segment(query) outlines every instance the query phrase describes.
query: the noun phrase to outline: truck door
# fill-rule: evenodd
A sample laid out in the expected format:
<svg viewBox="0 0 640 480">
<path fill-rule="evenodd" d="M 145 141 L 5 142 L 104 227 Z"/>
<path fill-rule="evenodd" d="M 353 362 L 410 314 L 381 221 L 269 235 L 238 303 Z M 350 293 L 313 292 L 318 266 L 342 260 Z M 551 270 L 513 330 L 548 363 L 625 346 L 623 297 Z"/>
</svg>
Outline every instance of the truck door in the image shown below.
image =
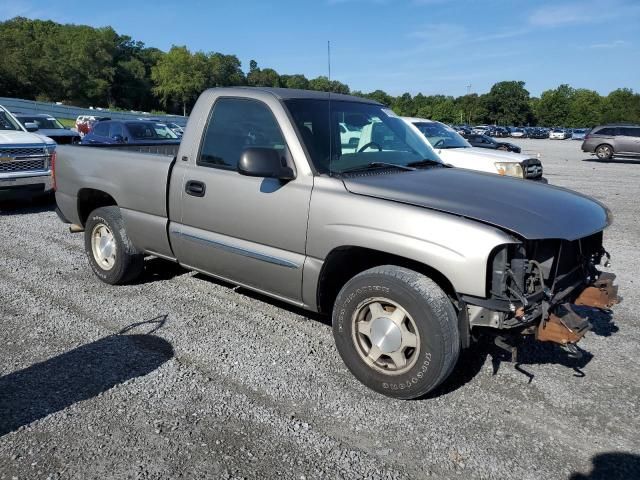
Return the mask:
<svg viewBox="0 0 640 480">
<path fill-rule="evenodd" d="M 276 149 L 295 168 L 288 145 L 271 108 L 260 100 L 243 98 L 217 97 L 204 127 L 202 142 L 187 163 L 178 159 L 172 178 L 176 188 L 181 188 L 181 219 L 170 223 L 170 234 L 174 253 L 182 264 L 231 281 L 258 289 L 291 301 L 300 302 L 302 297 L 301 289 L 302 273 L 305 257 L 308 210 L 313 180 L 313 176 L 298 174 L 294 180 L 284 181 L 277 179 L 244 176 L 238 173 L 237 166 L 243 150 L 252 147 L 264 147 Z"/>
</svg>

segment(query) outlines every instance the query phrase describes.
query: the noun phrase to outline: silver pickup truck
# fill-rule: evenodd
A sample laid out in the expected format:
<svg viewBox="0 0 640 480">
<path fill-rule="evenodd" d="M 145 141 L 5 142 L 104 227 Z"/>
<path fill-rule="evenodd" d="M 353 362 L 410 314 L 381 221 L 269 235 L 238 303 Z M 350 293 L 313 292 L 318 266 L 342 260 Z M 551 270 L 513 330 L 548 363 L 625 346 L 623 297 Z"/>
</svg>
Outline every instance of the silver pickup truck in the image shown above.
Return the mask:
<svg viewBox="0 0 640 480">
<path fill-rule="evenodd" d="M 206 90 L 196 104 L 176 156 L 68 146 L 60 147 L 55 170 L 59 216 L 76 232 L 84 231 L 86 253 L 93 271 L 103 282 L 122 285 L 141 274 L 145 255 L 156 256 L 304 308 L 332 315 L 335 345 L 348 368 L 364 384 L 381 393 L 403 399 L 419 397 L 434 389 L 451 373 L 460 353 L 481 332 L 492 332 L 505 342 L 533 334 L 539 341 L 552 341 L 577 354 L 576 344 L 590 324 L 574 312 L 574 303 L 607 309 L 619 300 L 612 276 L 596 268 L 608 256 L 602 246 L 603 231 L 612 220 L 607 208 L 589 197 L 561 188 L 444 166 L 422 136 L 381 104 L 356 97 L 286 89 L 227 88 Z M 339 126 L 346 124 L 359 135 L 342 144 Z"/>
<path fill-rule="evenodd" d="M 27 123 L 24 127 L 10 112 L 0 105 L 0 200 L 9 197 L 26 194 L 30 196 L 46 193 L 52 191 L 52 183 L 51 168 L 55 160 L 56 143 L 49 138 L 32 132 L 37 131 L 37 124 Z"/>
</svg>

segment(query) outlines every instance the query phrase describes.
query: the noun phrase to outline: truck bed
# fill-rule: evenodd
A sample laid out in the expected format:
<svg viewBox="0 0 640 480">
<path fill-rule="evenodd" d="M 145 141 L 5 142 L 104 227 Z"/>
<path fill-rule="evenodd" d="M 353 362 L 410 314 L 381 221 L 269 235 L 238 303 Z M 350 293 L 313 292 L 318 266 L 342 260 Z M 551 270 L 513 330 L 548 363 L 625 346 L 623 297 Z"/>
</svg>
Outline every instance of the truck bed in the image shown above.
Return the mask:
<svg viewBox="0 0 640 480">
<path fill-rule="evenodd" d="M 78 199 L 90 196 L 94 190 L 108 194 L 121 209 L 123 218 L 127 224 L 127 233 L 136 246 L 169 256 L 171 255 L 166 229 L 168 217 L 167 200 L 167 191 L 170 171 L 175 158 L 173 154 L 163 153 L 145 153 L 132 150 L 132 146 L 111 148 L 86 146 L 59 146 L 55 168 L 56 180 L 56 199 L 58 207 L 67 220 L 73 223 L 84 224 L 88 212 L 78 209 Z"/>
</svg>

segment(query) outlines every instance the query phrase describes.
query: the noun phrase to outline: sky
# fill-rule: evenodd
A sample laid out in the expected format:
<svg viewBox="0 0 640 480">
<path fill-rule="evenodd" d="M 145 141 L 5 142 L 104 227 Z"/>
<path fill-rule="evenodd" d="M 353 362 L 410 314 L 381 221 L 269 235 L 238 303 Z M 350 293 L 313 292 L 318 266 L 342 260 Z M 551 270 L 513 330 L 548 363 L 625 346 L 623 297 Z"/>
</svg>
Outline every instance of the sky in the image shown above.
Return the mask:
<svg viewBox="0 0 640 480">
<path fill-rule="evenodd" d="M 270 67 L 282 74 L 302 73 L 311 78 L 328 73 L 327 42 L 331 42 L 331 77 L 348 84 L 352 90 L 369 91 L 380 89 L 397 96 L 403 92 L 460 96 L 468 92 L 486 93 L 495 82 L 505 80 L 523 80 L 532 96 L 565 83 L 577 88 L 589 88 L 604 94 L 623 86 L 640 92 L 640 0 L 480 0 L 228 0 L 224 1 L 176 0 L 135 1 L 113 0 L 106 2 L 59 0 L 0 0 L 0 20 L 20 16 L 96 26 L 112 26 L 117 32 L 166 51 L 173 45 L 185 45 L 192 51 L 218 52 L 237 55 L 246 71 L 252 58 L 263 68 Z"/>
</svg>

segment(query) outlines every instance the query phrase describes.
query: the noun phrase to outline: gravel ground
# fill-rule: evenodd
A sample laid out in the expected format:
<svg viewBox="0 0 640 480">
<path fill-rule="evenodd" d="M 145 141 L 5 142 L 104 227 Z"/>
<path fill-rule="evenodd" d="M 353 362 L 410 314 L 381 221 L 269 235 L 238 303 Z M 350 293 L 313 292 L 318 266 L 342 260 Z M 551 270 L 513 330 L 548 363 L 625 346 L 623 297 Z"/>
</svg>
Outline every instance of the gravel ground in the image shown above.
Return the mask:
<svg viewBox="0 0 640 480">
<path fill-rule="evenodd" d="M 395 401 L 369 391 L 351 376 L 337 355 L 327 320 L 155 259 L 149 260 L 144 278 L 137 284 L 118 288 L 103 284 L 91 273 L 84 255 L 82 235 L 71 235 L 57 218 L 50 203 L 15 202 L 0 206 L 0 478 L 368 478 L 561 479 L 640 478 L 639 369 L 637 359 L 640 325 L 636 311 L 640 302 L 635 276 L 640 270 L 637 200 L 640 189 L 640 161 L 597 162 L 580 152 L 579 141 L 518 140 L 526 152 L 540 153 L 550 183 L 569 187 L 600 199 L 612 209 L 616 221 L 604 236 L 625 301 L 615 309 L 614 317 L 598 316 L 596 327 L 581 344 L 586 356 L 578 362 L 568 361 L 548 345 L 526 345 L 520 353 L 521 370 L 501 360 L 498 350 L 482 344 L 464 354 L 450 380 L 429 398 L 417 401 Z"/>
</svg>

